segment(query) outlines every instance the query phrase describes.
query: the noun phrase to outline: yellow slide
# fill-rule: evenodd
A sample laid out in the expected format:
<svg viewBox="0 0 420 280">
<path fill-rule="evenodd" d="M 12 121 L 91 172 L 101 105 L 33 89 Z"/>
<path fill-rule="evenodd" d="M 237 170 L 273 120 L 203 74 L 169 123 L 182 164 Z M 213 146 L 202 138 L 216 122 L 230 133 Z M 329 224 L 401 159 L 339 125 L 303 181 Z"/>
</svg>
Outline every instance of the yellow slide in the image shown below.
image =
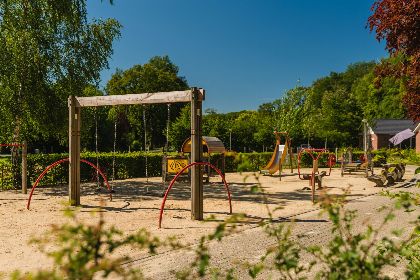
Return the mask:
<svg viewBox="0 0 420 280">
<path fill-rule="evenodd" d="M 286 141 L 285 145 L 282 145 L 276 144 L 276 146 L 272 156 L 269 162 L 266 167 L 262 170 L 261 171 L 262 174 L 271 174 L 271 175 L 275 173 L 279 170 L 280 166 L 283 165 L 286 159 L 288 152 L 289 147 L 288 146 L 288 141 Z"/>
</svg>

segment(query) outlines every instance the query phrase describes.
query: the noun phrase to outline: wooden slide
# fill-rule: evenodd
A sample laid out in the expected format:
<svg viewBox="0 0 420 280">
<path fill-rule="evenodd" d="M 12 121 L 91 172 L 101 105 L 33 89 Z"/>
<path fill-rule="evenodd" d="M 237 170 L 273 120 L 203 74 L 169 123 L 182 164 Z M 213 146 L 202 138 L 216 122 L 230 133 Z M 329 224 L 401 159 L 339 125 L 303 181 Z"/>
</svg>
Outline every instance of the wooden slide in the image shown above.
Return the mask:
<svg viewBox="0 0 420 280">
<path fill-rule="evenodd" d="M 279 170 L 280 166 L 285 162 L 287 154 L 289 149 L 288 144 L 288 140 L 287 142 L 286 140 L 285 145 L 282 145 L 276 144 L 276 146 L 272 156 L 269 162 L 266 167 L 262 170 L 261 171 L 262 174 L 269 174 L 271 175 L 275 173 Z"/>
</svg>

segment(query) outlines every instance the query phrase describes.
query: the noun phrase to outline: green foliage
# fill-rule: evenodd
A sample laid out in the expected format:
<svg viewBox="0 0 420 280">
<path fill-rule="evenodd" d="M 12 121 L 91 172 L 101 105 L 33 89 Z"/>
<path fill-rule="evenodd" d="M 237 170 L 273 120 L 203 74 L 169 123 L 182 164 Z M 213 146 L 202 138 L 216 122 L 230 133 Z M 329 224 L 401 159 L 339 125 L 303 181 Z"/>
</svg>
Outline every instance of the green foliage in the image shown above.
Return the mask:
<svg viewBox="0 0 420 280">
<path fill-rule="evenodd" d="M 168 56 L 159 57 L 155 56 L 143 65 L 136 65 L 124 71 L 118 70 L 107 83 L 106 92 L 110 95 L 116 95 L 138 93 L 148 93 L 184 90 L 188 89 L 188 84 L 185 78 L 178 76 L 178 67 L 172 62 Z M 119 110 L 118 119 L 119 137 L 126 142 L 120 145 L 127 147 L 137 140 L 141 143 L 145 143 L 143 112 L 145 112 L 147 137 L 146 142 L 151 149 L 165 146 L 166 142 L 166 133 L 168 117 L 168 109 L 166 104 L 157 104 L 153 105 L 133 105 L 129 106 L 124 110 Z M 185 104 L 175 103 L 170 105 L 170 114 L 169 118 L 171 122 L 175 121 Z M 170 132 L 177 128 L 171 127 Z M 143 150 L 147 149 L 143 146 Z"/>
<path fill-rule="evenodd" d="M 274 147 L 275 139 L 272 132 L 276 129 L 280 131 L 287 131 L 292 139 L 294 147 L 310 142 L 314 147 L 323 147 L 326 140 L 329 147 L 355 146 L 359 145 L 359 135 L 361 128 L 361 119 L 366 118 L 372 123 L 375 119 L 384 118 L 390 118 L 401 119 L 405 117 L 405 111 L 401 101 L 404 90 L 401 80 L 389 77 L 383 80 L 380 87 L 375 87 L 374 62 L 362 62 L 349 65 L 345 72 L 339 73 L 332 72 L 329 76 L 321 78 L 313 83 L 310 87 L 299 87 L 286 91 L 282 97 L 269 103 L 262 104 L 257 111 L 245 111 L 222 114 L 213 109 L 208 110 L 203 118 L 203 134 L 218 137 L 228 146 L 232 134 L 232 149 L 239 152 L 256 151 Z M 181 137 L 186 137 L 189 126 L 189 117 L 184 116 L 177 120 L 178 131 L 186 131 Z M 172 141 L 179 143 L 183 141 L 174 135 Z"/>
<path fill-rule="evenodd" d="M 332 223 L 332 233 L 335 234 L 332 239 L 328 244 L 326 249 L 319 246 L 311 246 L 307 250 L 316 257 L 321 263 L 325 264 L 324 268 L 316 274 L 319 279 L 389 279 L 385 276 L 381 276 L 381 271 L 387 266 L 394 266 L 396 263 L 396 257 L 401 249 L 401 245 L 397 245 L 391 238 L 387 236 L 380 238 L 378 236 L 386 224 L 394 217 L 392 208 L 386 215 L 382 223 L 379 227 L 375 228 L 369 225 L 366 230 L 359 233 L 354 233 L 353 226 L 354 220 L 357 215 L 356 211 L 344 209 L 342 198 L 338 200 L 327 196 L 321 204 L 322 208 L 327 212 Z M 391 233 L 399 238 L 399 232 L 396 231 Z"/>
<path fill-rule="evenodd" d="M 189 104 L 182 108 L 180 114 L 175 121 L 172 122 L 170 128 L 169 134 L 169 138 L 170 146 L 171 146 L 173 150 L 180 151 L 182 145 L 185 140 L 189 138 L 191 134 L 190 113 L 191 109 Z"/>
<path fill-rule="evenodd" d="M 65 141 L 67 134 L 66 125 L 67 97 L 71 94 L 81 94 L 86 86 L 98 82 L 100 71 L 108 66 L 108 58 L 112 53 L 112 42 L 119 36 L 121 25 L 114 19 L 100 19 L 88 20 L 85 0 L 75 0 L 53 1 L 46 0 L 32 1 L 12 1 L 0 1 L 0 111 L 2 115 L 2 121 L 0 125 L 1 141 L 6 142 L 26 140 L 41 138 Z"/>
<path fill-rule="evenodd" d="M 382 84 L 379 88 L 375 86 L 375 76 L 373 72 L 370 72 L 361 79 L 352 89 L 352 97 L 356 100 L 357 104 L 363 111 L 363 117 L 371 121 L 377 119 L 401 119 L 405 117 L 405 109 L 404 109 L 401 101 L 404 94 L 404 90 L 401 81 L 390 77 L 384 79 Z"/>
<path fill-rule="evenodd" d="M 0 190 L 4 190 L 11 189 L 14 187 L 14 183 L 13 168 L 11 161 L 8 159 L 1 159 L 0 162 L 0 175 L 1 173 L 0 182 Z"/>
<path fill-rule="evenodd" d="M 388 162 L 403 162 L 407 164 L 420 165 L 420 154 L 418 153 L 413 149 L 407 149 L 403 150 L 397 149 L 390 149 L 385 151 L 387 151 L 388 158 Z"/>
</svg>

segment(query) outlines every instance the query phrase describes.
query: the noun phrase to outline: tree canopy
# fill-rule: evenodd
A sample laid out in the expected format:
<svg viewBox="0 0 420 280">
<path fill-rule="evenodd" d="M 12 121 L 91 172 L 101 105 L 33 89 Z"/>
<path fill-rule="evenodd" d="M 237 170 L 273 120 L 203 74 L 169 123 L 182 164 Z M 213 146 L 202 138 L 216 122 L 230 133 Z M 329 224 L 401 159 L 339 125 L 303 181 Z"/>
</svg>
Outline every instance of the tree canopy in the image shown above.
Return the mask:
<svg viewBox="0 0 420 280">
<path fill-rule="evenodd" d="M 361 62 L 349 65 L 346 71 L 340 73 L 334 72 L 313 82 L 312 86 L 306 87 L 298 86 L 284 93 L 282 97 L 269 103 L 261 104 L 257 111 L 243 111 L 223 114 L 209 108 L 203 118 L 203 135 L 215 136 L 220 138 L 228 148 L 232 137 L 232 149 L 238 151 L 260 151 L 272 148 L 275 142 L 273 131 L 287 131 L 291 137 L 294 147 L 308 142 L 315 147 L 323 147 L 326 143 L 328 147 L 355 146 L 359 145 L 359 136 L 362 119 L 366 118 L 371 122 L 380 118 L 389 118 L 400 119 L 405 117 L 406 112 L 401 104 L 403 88 L 401 79 L 393 77 L 384 77 L 380 86 L 375 86 L 376 79 L 375 74 L 376 62 Z M 185 138 L 189 136 L 189 111 L 185 110 L 179 118 L 172 124 L 171 141 L 180 145 Z M 384 59 L 383 63 L 394 58 Z"/>
<path fill-rule="evenodd" d="M 179 75 L 179 68 L 166 56 L 156 56 L 144 64 L 137 64 L 126 70 L 117 70 L 107 84 L 104 92 L 98 89 L 99 72 L 108 66 L 114 40 L 119 37 L 121 25 L 114 19 L 88 20 L 85 0 L 48 1 L 10 0 L 0 2 L 0 112 L 2 116 L 0 140 L 4 142 L 27 140 L 48 143 L 67 142 L 67 96 L 72 95 L 84 95 L 121 94 L 183 90 L 188 88 L 187 80 Z M 358 144 L 361 119 L 372 121 L 381 118 L 401 119 L 408 115 L 415 119 L 420 119 L 420 40 L 420 2 L 415 0 L 377 0 L 372 8 L 373 13 L 368 21 L 370 29 L 375 31 L 378 40 L 386 40 L 386 47 L 391 57 L 382 59 L 380 63 L 362 62 L 351 64 L 342 73 L 332 72 L 327 76 L 320 78 L 308 86 L 298 86 L 285 92 L 279 92 L 278 99 L 260 105 L 258 110 L 226 113 L 219 113 L 213 109 L 206 110 L 203 119 L 203 135 L 219 137 L 228 148 L 230 141 L 234 151 L 260 151 L 273 147 L 275 141 L 273 131 L 288 131 L 295 146 L 308 142 L 314 146 L 338 147 Z M 118 150 L 133 149 L 162 148 L 169 141 L 171 148 L 177 150 L 190 133 L 189 106 L 184 104 L 162 104 L 97 108 L 83 110 L 82 144 L 85 149 L 92 150 L 96 145 L 95 136 L 98 122 L 99 144 L 101 150 L 111 150 L 113 145 L 114 121 L 117 125 Z"/>
<path fill-rule="evenodd" d="M 87 21 L 86 0 L 68 0 L 58 1 L 40 0 L 36 1 L 24 0 L 0 1 L 0 109 L 2 116 L 2 121 L 0 127 L 2 141 L 19 141 L 23 139 L 42 137 L 46 138 L 55 135 L 62 139 L 67 139 L 67 134 L 65 121 L 67 116 L 67 98 L 70 94 L 82 95 L 86 85 L 98 83 L 100 71 L 108 66 L 108 59 L 112 52 L 112 43 L 120 34 L 120 24 L 114 19 Z"/>
<path fill-rule="evenodd" d="M 380 80 L 384 77 L 394 76 L 396 78 L 401 78 L 404 84 L 406 91 L 403 99 L 410 117 L 414 120 L 420 120 L 420 21 L 420 1 L 416 0 L 376 0 L 372 7 L 373 14 L 368 19 L 369 26 L 371 31 L 375 31 L 377 40 L 385 40 L 387 49 L 393 59 L 380 64 L 377 69 L 377 75 Z"/>
<path fill-rule="evenodd" d="M 157 56 L 152 58 L 146 63 L 142 65 L 136 65 L 124 71 L 118 70 L 112 77 L 107 84 L 106 91 L 109 95 L 121 94 L 142 93 L 162 92 L 188 89 L 188 84 L 185 78 L 178 75 L 179 68 L 172 62 L 168 56 Z M 167 122 L 172 120 L 179 115 L 180 111 L 184 104 L 171 104 L 169 108 L 166 104 L 159 104 L 157 105 L 134 105 L 124 108 L 120 108 L 118 116 L 119 120 L 126 119 L 128 125 L 125 130 L 121 129 L 119 131 L 125 142 L 122 146 L 128 147 L 134 143 L 140 143 L 144 150 L 144 130 L 143 111 L 146 120 L 147 144 L 151 148 L 164 146 L 166 142 L 166 136 Z"/>
</svg>

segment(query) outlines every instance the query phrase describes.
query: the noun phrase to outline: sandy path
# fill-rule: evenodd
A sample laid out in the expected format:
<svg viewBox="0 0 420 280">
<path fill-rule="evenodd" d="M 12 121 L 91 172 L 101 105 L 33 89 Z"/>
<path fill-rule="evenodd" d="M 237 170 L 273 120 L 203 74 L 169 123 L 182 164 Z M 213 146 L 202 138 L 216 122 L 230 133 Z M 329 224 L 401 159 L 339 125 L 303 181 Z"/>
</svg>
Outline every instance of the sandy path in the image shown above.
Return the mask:
<svg viewBox="0 0 420 280">
<path fill-rule="evenodd" d="M 158 218 L 163 186 L 160 182 L 160 178 L 152 178 L 147 185 L 144 179 L 127 180 L 115 182 L 114 187 L 116 192 L 112 201 L 108 201 L 103 209 L 106 223 L 115 226 L 127 233 L 132 233 L 141 228 L 145 228 L 160 237 L 176 236 L 182 243 L 195 244 L 200 236 L 211 232 L 217 222 L 195 221 L 190 220 L 190 190 L 187 184 L 177 183 L 169 196 L 163 218 L 162 229 L 158 228 Z M 67 186 L 57 186 L 55 187 L 43 187 L 36 190 L 31 206 L 31 210 L 25 210 L 27 196 L 14 191 L 0 192 L 0 235 L 2 240 L 0 244 L 0 271 L 9 272 L 18 269 L 28 271 L 49 267 L 52 263 L 37 250 L 36 246 L 27 244 L 31 237 L 43 234 L 51 224 L 59 224 L 66 221 L 62 214 L 63 204 L 67 199 Z M 317 208 L 310 201 L 310 192 L 300 190 L 309 183 L 287 173 L 280 182 L 278 177 L 261 176 L 259 179 L 267 194 L 269 208 L 274 209 L 280 206 L 284 207 L 274 213 L 276 217 L 285 217 Z M 250 188 L 258 182 L 250 173 L 239 174 L 235 173 L 228 173 L 226 178 L 231 189 L 233 208 L 234 213 L 243 213 L 257 221 L 267 217 L 267 212 L 260 196 L 251 192 Z M 378 192 L 373 183 L 366 180 L 362 174 L 341 176 L 337 168 L 331 176 L 324 179 L 324 184 L 330 193 L 342 193 L 342 188 L 350 187 L 352 197 L 358 197 Z M 229 208 L 226 193 L 223 186 L 218 178 L 212 178 L 213 183 L 204 187 L 205 197 L 204 206 L 205 218 L 214 215 L 219 220 L 224 220 L 228 215 Z M 99 207 L 101 199 L 108 198 L 105 194 L 98 195 L 94 192 L 95 184 L 84 184 L 82 189 L 81 208 L 78 216 L 81 220 L 92 221 L 92 213 Z M 405 178 L 412 178 L 413 168 L 408 168 Z M 252 227 L 253 223 L 239 226 L 244 228 Z M 136 252 L 129 251 L 130 255 L 136 258 Z M 149 193 L 145 193 L 148 185 Z"/>
</svg>

